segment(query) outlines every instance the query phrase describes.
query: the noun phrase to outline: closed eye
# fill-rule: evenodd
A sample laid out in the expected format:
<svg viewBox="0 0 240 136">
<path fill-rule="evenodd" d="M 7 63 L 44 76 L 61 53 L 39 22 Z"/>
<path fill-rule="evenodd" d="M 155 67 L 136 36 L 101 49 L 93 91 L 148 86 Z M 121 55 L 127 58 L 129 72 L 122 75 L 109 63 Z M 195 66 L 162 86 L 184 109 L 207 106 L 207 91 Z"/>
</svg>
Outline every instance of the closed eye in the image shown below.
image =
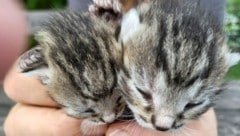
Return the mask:
<svg viewBox="0 0 240 136">
<path fill-rule="evenodd" d="M 144 91 L 137 87 L 136 88 L 141 94 L 144 98 L 144 99 L 149 100 L 153 99 L 152 98 L 152 95 L 149 93 L 144 92 Z"/>
<path fill-rule="evenodd" d="M 92 109 L 90 108 L 86 110 L 85 109 L 84 113 L 94 113 L 96 112 Z"/>
<path fill-rule="evenodd" d="M 186 111 L 195 107 L 202 105 L 204 102 L 205 101 L 202 101 L 198 102 L 193 102 L 189 103 L 185 106 L 184 111 Z"/>
</svg>

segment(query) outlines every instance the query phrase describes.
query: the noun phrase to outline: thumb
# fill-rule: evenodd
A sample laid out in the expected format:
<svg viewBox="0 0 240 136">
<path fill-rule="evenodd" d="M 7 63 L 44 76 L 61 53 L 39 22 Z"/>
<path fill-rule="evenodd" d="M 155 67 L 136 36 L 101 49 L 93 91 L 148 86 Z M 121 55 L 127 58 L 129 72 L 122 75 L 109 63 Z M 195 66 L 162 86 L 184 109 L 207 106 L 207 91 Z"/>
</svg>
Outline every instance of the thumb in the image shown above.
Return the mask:
<svg viewBox="0 0 240 136">
<path fill-rule="evenodd" d="M 189 135 L 194 136 L 206 136 L 204 135 L 213 136 L 217 136 L 217 126 L 215 113 L 212 107 L 210 110 L 208 111 L 199 118 L 199 119 L 191 121 L 192 122 L 187 123 L 184 127 L 180 128 L 175 131 L 171 131 L 165 132 L 157 131 L 141 127 L 135 122 L 118 122 L 111 125 L 109 127 L 107 131 L 106 136 L 168 136 L 170 135 L 185 136 Z"/>
<path fill-rule="evenodd" d="M 140 135 L 145 136 L 169 136 L 170 134 L 170 132 L 165 132 L 157 131 L 145 128 L 144 128 L 140 126 L 135 122 L 119 122 L 115 123 L 109 126 L 108 130 L 107 131 L 106 136 L 138 136 Z"/>
</svg>

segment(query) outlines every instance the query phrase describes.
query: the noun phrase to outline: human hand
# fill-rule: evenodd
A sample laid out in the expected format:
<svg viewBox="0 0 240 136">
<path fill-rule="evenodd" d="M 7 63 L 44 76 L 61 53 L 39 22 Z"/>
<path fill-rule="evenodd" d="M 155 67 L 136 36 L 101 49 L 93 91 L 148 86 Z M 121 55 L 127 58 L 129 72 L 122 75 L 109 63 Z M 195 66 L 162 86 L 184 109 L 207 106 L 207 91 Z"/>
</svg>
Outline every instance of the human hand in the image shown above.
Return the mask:
<svg viewBox="0 0 240 136">
<path fill-rule="evenodd" d="M 86 133 L 89 135 L 103 135 L 108 127 L 106 126 L 99 126 L 97 127 L 90 124 L 86 124 L 86 122 L 67 116 L 64 112 L 58 105 L 57 103 L 52 100 L 49 96 L 47 91 L 48 91 L 46 87 L 42 85 L 36 77 L 27 77 L 17 71 L 16 65 L 9 71 L 4 82 L 4 89 L 9 97 L 18 103 L 13 107 L 8 116 L 4 124 L 4 130 L 6 135 L 10 135 L 14 136 L 16 135 L 20 135 L 49 136 L 47 135 L 56 136 L 81 136 Z M 82 128 L 81 130 L 80 125 Z"/>
<path fill-rule="evenodd" d="M 172 136 L 170 135 L 176 136 L 174 135 L 181 136 L 217 136 L 217 129 L 215 113 L 212 107 L 211 109 L 204 114 L 198 119 L 191 122 L 185 126 L 173 132 L 165 132 L 155 131 L 148 129 L 144 128 L 140 126 L 135 122 L 121 122 L 110 125 L 106 133 L 106 136 Z"/>
<path fill-rule="evenodd" d="M 155 131 L 140 127 L 136 122 L 119 122 L 111 124 L 107 129 L 107 126 L 94 127 L 90 126 L 89 128 L 85 126 L 83 131 L 80 126 L 84 125 L 82 121 L 71 117 L 67 116 L 48 95 L 47 88 L 41 85 L 37 78 L 30 77 L 26 77 L 22 74 L 17 72 L 16 65 L 9 73 L 6 78 L 4 84 L 5 90 L 8 96 L 14 100 L 19 103 L 14 106 L 7 118 L 4 127 L 5 131 L 7 135 L 20 135 L 18 134 L 40 136 L 44 135 L 63 136 L 67 135 L 82 136 L 84 133 L 90 135 L 104 135 L 105 132 L 107 136 L 125 136 L 122 134 L 126 133 L 130 136 L 146 135 L 147 136 L 166 136 L 170 134 L 170 132 L 163 132 Z M 201 136 L 205 135 L 212 136 L 217 136 L 217 132 L 215 115 L 213 109 L 211 109 L 206 113 L 198 120 L 192 122 L 180 130 L 175 132 L 178 136 Z"/>
<path fill-rule="evenodd" d="M 1 1 L 0 16 L 1 19 L 0 24 L 0 74 L 0 84 L 9 68 L 20 53 L 23 49 L 26 42 L 27 34 L 27 25 L 24 12 L 21 7 L 17 2 L 18 1 L 10 0 L 3 0 Z"/>
</svg>

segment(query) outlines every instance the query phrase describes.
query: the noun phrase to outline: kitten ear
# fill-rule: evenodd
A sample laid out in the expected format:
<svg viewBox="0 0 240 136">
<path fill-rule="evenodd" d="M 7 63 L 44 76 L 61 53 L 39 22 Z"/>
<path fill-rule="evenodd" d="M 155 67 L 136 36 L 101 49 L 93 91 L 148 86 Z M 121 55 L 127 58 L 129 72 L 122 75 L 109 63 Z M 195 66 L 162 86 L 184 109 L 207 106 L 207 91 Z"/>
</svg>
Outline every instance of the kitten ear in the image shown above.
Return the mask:
<svg viewBox="0 0 240 136">
<path fill-rule="evenodd" d="M 233 52 L 229 54 L 229 67 L 231 67 L 238 64 L 240 61 L 240 53 Z"/>
<path fill-rule="evenodd" d="M 121 28 L 119 40 L 120 40 L 124 43 L 130 38 L 139 30 L 140 26 L 140 17 L 138 11 L 134 8 L 133 8 L 129 10 L 123 17 L 121 24 Z"/>
</svg>

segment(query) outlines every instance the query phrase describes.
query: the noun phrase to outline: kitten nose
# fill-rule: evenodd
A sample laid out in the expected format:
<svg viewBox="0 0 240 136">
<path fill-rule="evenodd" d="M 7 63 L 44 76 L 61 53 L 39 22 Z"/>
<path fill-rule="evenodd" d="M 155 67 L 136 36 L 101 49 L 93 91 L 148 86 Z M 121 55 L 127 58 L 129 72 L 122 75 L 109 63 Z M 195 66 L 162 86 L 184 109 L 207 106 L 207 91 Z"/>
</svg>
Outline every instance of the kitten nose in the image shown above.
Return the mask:
<svg viewBox="0 0 240 136">
<path fill-rule="evenodd" d="M 174 122 L 174 118 L 169 116 L 157 116 L 159 117 L 152 116 L 152 119 L 151 119 L 154 126 L 157 130 L 162 131 L 167 131 L 172 128 Z"/>
<path fill-rule="evenodd" d="M 106 123 L 112 123 L 115 119 L 115 114 L 113 113 L 111 114 L 107 114 L 102 117 L 102 120 Z"/>
</svg>

